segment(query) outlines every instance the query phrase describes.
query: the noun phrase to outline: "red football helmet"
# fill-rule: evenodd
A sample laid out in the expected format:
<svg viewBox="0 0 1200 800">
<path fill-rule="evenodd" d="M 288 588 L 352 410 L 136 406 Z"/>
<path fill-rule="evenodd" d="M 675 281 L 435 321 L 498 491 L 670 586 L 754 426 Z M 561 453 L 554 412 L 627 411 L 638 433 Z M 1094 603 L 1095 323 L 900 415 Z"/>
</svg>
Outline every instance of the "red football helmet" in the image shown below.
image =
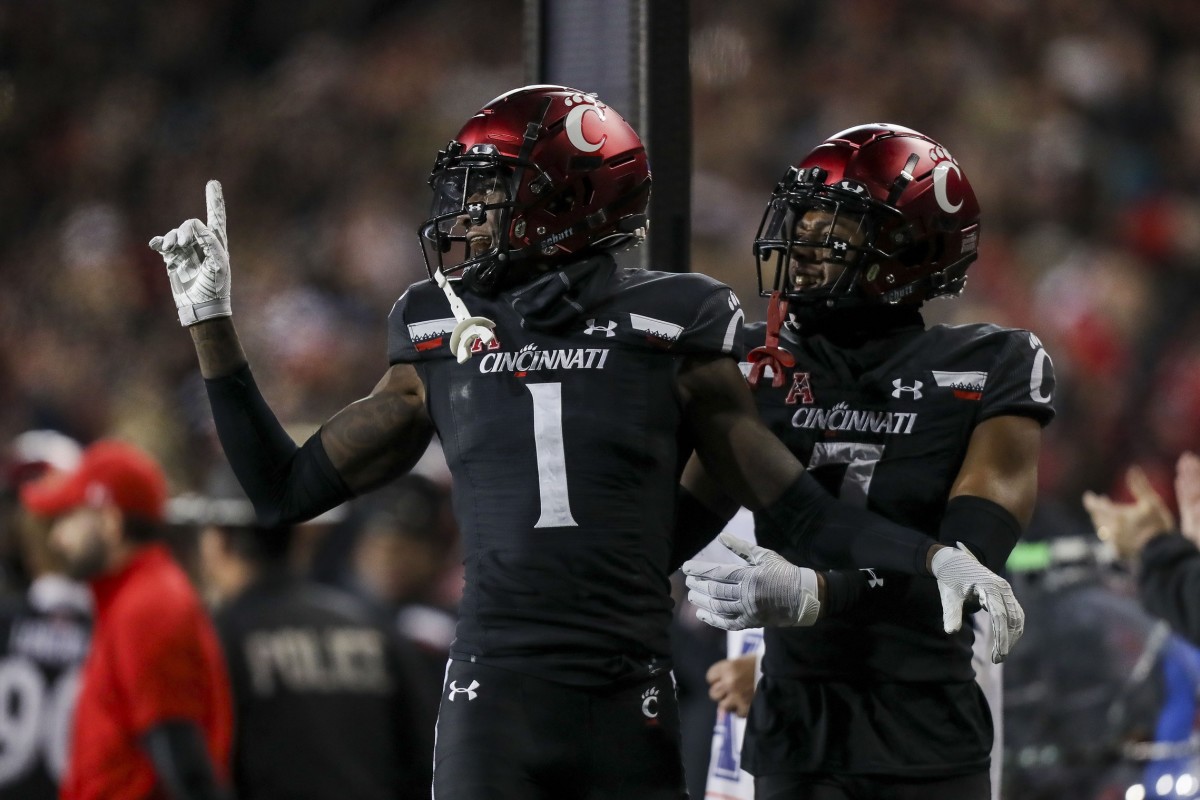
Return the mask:
<svg viewBox="0 0 1200 800">
<path fill-rule="evenodd" d="M 537 85 L 513 90 L 491 101 L 473 116 L 438 156 L 428 181 L 435 192 L 431 215 L 420 227 L 427 268 L 432 276 L 435 266 L 446 274 L 461 272 L 469 289 L 487 294 L 501 287 L 512 264 L 529 261 L 557 265 L 591 251 L 608 250 L 639 242 L 647 227 L 645 212 L 651 183 L 646 152 L 639 137 L 620 115 L 591 94 L 563 86 Z"/>
<path fill-rule="evenodd" d="M 760 224 L 754 247 L 762 296 L 780 291 L 792 309 L 819 312 L 867 304 L 919 304 L 932 297 L 961 293 L 967 268 L 977 257 L 980 209 L 971 186 L 955 159 L 936 141 L 916 131 L 893 124 L 870 124 L 847 129 L 826 140 L 786 172 L 774 190 Z M 814 265 L 806 271 L 811 277 L 821 265 L 845 265 L 835 281 L 807 288 L 802 263 Z M 773 266 L 775 276 L 769 285 L 764 277 Z"/>
</svg>

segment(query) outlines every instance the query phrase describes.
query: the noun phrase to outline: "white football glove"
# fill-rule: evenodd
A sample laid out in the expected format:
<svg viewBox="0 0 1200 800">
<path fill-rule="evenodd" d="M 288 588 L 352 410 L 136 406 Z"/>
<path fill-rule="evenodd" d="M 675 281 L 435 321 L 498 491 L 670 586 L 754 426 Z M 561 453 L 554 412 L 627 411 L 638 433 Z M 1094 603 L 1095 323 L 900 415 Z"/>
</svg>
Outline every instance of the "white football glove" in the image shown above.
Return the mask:
<svg viewBox="0 0 1200 800">
<path fill-rule="evenodd" d="M 737 630 L 766 626 L 809 626 L 817 620 L 820 607 L 817 576 L 813 570 L 794 565 L 772 550 L 749 543 L 729 533 L 722 533 L 718 538 L 723 545 L 748 563 L 741 565 L 690 560 L 682 565 L 689 591 L 688 598 L 697 608 L 697 618 L 711 626 L 725 630 Z"/>
<path fill-rule="evenodd" d="M 196 219 L 190 219 L 164 236 L 155 236 L 148 245 L 161 254 L 166 263 L 169 281 L 181 324 L 188 327 L 203 320 L 231 315 L 231 277 L 226 229 L 226 214 L 221 184 L 213 179 L 206 184 L 207 225 Z"/>
<path fill-rule="evenodd" d="M 959 541 L 957 549 L 943 546 L 933 557 L 931 565 L 933 574 L 937 580 L 943 611 L 944 630 L 948 633 L 958 632 L 962 623 L 964 601 L 974 598 L 990 616 L 993 637 L 991 655 L 993 663 L 1001 663 L 1022 635 L 1024 624 L 1024 612 L 1014 595 L 1008 582 L 985 567 Z"/>
</svg>

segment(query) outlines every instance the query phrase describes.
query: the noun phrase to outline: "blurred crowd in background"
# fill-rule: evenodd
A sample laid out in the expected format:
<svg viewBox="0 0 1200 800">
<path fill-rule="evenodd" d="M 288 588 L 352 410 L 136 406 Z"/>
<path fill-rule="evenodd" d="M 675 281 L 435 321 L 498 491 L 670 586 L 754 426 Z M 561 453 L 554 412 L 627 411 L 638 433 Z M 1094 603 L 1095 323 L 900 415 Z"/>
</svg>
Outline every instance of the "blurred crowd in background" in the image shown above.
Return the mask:
<svg viewBox="0 0 1200 800">
<path fill-rule="evenodd" d="M 85 3 L 62 0 L 5 0 L 0 15 L 0 443 L 31 429 L 56 429 L 83 443 L 111 435 L 136 441 L 164 461 L 176 494 L 230 495 L 232 483 L 214 435 L 190 337 L 178 325 L 161 261 L 145 242 L 204 211 L 204 181 L 221 179 L 228 205 L 236 319 L 265 396 L 298 440 L 345 403 L 366 393 L 386 368 L 385 315 L 406 285 L 425 276 L 415 230 L 429 208 L 426 180 L 434 156 L 474 109 L 523 82 L 522 2 L 411 0 L 167 0 Z M 751 320 L 763 317 L 750 247 L 766 198 L 782 170 L 830 134 L 855 124 L 885 120 L 915 128 L 945 143 L 968 175 L 984 208 L 981 247 L 963 298 L 929 305 L 928 322 L 990 321 L 1036 331 L 1053 357 L 1059 381 L 1057 420 L 1045 432 L 1039 509 L 1030 540 L 1089 533 L 1078 498 L 1085 489 L 1114 492 L 1127 464 L 1141 463 L 1168 497 L 1172 465 L 1181 449 L 1200 449 L 1200 60 L 1200 5 L 1190 0 L 761 0 L 749 3 L 692 0 L 693 152 L 692 266 L 735 287 Z M 453 525 L 444 507 L 447 477 L 435 454 L 417 467 L 436 501 L 371 500 L 301 537 L 297 563 L 325 581 L 356 587 L 394 613 L 409 602 L 451 612 L 458 584 Z M 415 562 L 410 539 L 428 549 L 420 591 L 405 597 L 399 573 Z M 431 636 L 445 636 L 444 618 L 425 617 Z"/>
</svg>

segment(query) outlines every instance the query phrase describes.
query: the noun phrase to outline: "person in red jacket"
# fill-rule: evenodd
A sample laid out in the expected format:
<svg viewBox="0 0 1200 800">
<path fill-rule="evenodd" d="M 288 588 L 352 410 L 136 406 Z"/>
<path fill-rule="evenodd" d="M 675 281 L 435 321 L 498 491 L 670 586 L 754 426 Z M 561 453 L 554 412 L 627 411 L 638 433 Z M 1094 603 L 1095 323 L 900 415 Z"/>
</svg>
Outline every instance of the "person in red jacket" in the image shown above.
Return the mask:
<svg viewBox="0 0 1200 800">
<path fill-rule="evenodd" d="M 89 582 L 95 600 L 95 625 L 91 648 L 85 665 L 71 740 L 70 759 L 60 796 L 66 800 L 167 798 L 171 800 L 207 800 L 224 797 L 233 731 L 231 697 L 219 641 L 199 597 L 161 539 L 168 489 L 162 470 L 150 456 L 129 444 L 103 439 L 86 449 L 78 467 L 69 473 L 55 473 L 22 487 L 21 501 L 32 513 L 52 518 L 50 545 L 61 554 L 71 577 Z"/>
</svg>

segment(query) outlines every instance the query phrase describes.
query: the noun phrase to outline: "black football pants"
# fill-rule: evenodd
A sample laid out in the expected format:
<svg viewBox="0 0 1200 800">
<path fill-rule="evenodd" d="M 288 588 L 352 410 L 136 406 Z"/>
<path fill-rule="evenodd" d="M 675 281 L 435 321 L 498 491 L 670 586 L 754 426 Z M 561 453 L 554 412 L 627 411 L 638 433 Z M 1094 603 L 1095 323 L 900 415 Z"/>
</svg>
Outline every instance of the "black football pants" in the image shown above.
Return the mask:
<svg viewBox="0 0 1200 800">
<path fill-rule="evenodd" d="M 755 800 L 991 800 L 991 786 L 989 772 L 945 778 L 900 778 L 889 776 L 822 776 L 779 774 L 755 777 Z"/>
<path fill-rule="evenodd" d="M 461 661 L 451 661 L 442 695 L 436 732 L 433 796 L 437 800 L 683 800 L 686 796 L 680 748 L 680 722 L 673 680 L 668 672 L 638 684 L 612 688 L 580 688 L 549 682 L 520 673 Z"/>
</svg>

